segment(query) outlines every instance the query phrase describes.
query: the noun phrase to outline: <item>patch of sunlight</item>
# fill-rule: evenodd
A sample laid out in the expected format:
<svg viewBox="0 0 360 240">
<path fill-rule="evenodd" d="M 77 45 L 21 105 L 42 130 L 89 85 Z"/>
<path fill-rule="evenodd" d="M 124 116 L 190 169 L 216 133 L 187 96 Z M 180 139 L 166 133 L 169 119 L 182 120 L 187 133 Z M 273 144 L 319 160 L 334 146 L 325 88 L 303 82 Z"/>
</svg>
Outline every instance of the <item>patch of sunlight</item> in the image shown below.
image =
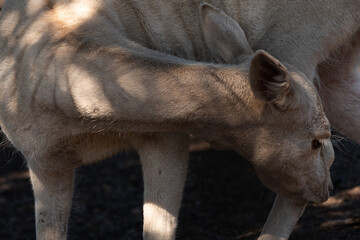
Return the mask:
<svg viewBox="0 0 360 240">
<path fill-rule="evenodd" d="M 350 216 L 352 213 L 352 211 L 342 211 L 338 210 L 340 211 L 332 211 L 327 214 L 328 216 L 335 217 L 339 217 Z"/>
<path fill-rule="evenodd" d="M 250 238 L 250 237 L 252 238 L 259 235 L 261 233 L 262 229 L 263 228 L 258 228 L 252 231 L 247 232 L 240 235 L 238 235 L 234 238 L 237 239 L 241 239 Z"/>
<path fill-rule="evenodd" d="M 330 207 L 335 207 L 341 205 L 344 201 L 344 199 L 339 198 L 335 196 L 331 196 L 327 201 L 321 204 L 321 206 Z"/>
<path fill-rule="evenodd" d="M 4 102 L 2 103 L 8 102 L 5 109 L 8 113 L 13 114 L 17 113 L 18 111 L 18 102 L 13 100 L 14 95 L 11 94 L 17 94 L 16 89 L 17 91 L 17 86 L 14 82 L 15 74 L 16 74 L 14 69 L 15 67 L 16 60 L 14 56 L 10 55 L 3 59 L 3 60 L 1 64 L 0 71 L 0 80 L 4 86 L 0 91 L 2 97 L 1 97 L 0 101 Z M 9 99 L 12 99 L 10 102 Z M 7 101 L 4 100 L 7 99 Z"/>
<path fill-rule="evenodd" d="M 176 225 L 176 218 L 167 210 L 156 204 L 150 202 L 146 202 L 143 209 L 144 213 L 144 233 L 147 235 L 157 239 L 169 239 L 172 235 Z"/>
<path fill-rule="evenodd" d="M 360 198 L 360 186 L 358 186 L 351 189 L 346 190 L 339 193 L 334 196 L 331 196 L 327 201 L 322 204 L 321 205 L 321 206 L 328 207 L 336 207 L 344 203 L 347 199 L 354 198 Z"/>
<path fill-rule="evenodd" d="M 104 93 L 104 88 L 102 84 L 101 80 L 97 79 L 87 70 L 85 70 L 74 64 L 68 69 L 69 76 L 71 89 L 71 95 L 73 99 L 78 111 L 83 113 L 87 115 L 101 115 L 103 116 L 114 111 L 111 103 L 106 95 L 110 93 Z M 66 89 L 62 89 L 62 91 L 69 91 Z"/>
<path fill-rule="evenodd" d="M 17 180 L 22 179 L 28 179 L 29 177 L 29 172 L 27 171 L 25 172 L 19 172 L 13 173 L 3 177 L 0 177 L 0 193 L 4 192 L 10 189 L 11 188 L 11 184 L 9 184 L 9 181 Z"/>
<path fill-rule="evenodd" d="M 204 141 L 199 139 L 192 135 L 190 135 L 190 145 L 189 150 L 192 151 L 200 151 L 209 150 L 211 147 L 209 143 L 205 142 Z"/>
<path fill-rule="evenodd" d="M 360 218 L 347 218 L 345 219 L 340 219 L 332 220 L 325 222 L 320 225 L 320 228 L 330 228 L 342 226 L 347 225 L 347 226 L 350 225 L 360 224 Z"/>
<path fill-rule="evenodd" d="M 11 36 L 14 32 L 18 24 L 20 19 L 20 15 L 19 12 L 15 11 L 10 11 L 12 12 L 7 12 L 5 16 L 3 17 L 1 22 L 0 24 L 0 28 L 2 36 L 3 37 L 7 37 Z"/>
<path fill-rule="evenodd" d="M 28 1 L 27 5 L 26 10 L 27 15 L 33 15 L 39 12 L 40 9 L 44 7 L 45 3 L 46 4 L 48 3 L 45 1 Z"/>
<path fill-rule="evenodd" d="M 73 2 L 61 4 L 56 7 L 53 12 L 55 18 L 54 20 L 60 24 L 69 31 L 73 31 L 74 30 L 95 16 L 97 12 L 100 8 L 100 1 L 88 1 L 90 2 L 85 1 L 79 2 L 74 0 Z"/>
</svg>

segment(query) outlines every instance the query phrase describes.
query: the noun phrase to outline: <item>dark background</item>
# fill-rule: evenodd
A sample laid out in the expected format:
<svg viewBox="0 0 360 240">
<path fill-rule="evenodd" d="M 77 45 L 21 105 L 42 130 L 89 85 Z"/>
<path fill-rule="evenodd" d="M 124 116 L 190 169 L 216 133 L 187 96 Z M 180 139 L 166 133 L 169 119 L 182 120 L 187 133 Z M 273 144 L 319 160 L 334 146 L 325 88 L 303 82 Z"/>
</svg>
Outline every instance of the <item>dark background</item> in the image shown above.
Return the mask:
<svg viewBox="0 0 360 240">
<path fill-rule="evenodd" d="M 219 152 L 214 150 L 191 152 L 189 172 L 180 215 L 178 234 L 178 240 L 239 239 L 255 239 L 259 234 L 269 212 L 275 195 L 263 187 L 257 178 L 248 168 L 240 156 L 232 152 Z M 126 240 L 141 239 L 142 219 L 142 186 L 141 167 L 136 152 L 127 152 L 102 162 L 78 169 L 73 205 L 70 221 L 69 240 L 88 239 L 115 239 Z M 360 239 L 360 148 L 347 141 L 337 142 L 336 159 L 332 169 L 332 176 L 335 188 L 329 201 L 322 205 L 310 204 L 293 232 L 291 239 L 307 239 L 318 240 L 346 239 L 351 240 Z M 20 240 L 35 239 L 33 196 L 25 163 L 14 149 L 4 147 L 0 153 L 0 240 Z"/>
</svg>

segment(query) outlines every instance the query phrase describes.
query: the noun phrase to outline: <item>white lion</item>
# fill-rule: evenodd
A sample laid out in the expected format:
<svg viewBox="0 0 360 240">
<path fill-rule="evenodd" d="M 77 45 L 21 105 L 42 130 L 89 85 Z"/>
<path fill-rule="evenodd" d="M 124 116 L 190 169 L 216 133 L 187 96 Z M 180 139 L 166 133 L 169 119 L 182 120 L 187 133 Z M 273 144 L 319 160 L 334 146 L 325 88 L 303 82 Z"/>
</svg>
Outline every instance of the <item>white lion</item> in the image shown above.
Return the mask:
<svg viewBox="0 0 360 240">
<path fill-rule="evenodd" d="M 318 8 L 329 1 L 209 1 L 232 17 L 208 4 L 202 4 L 199 11 L 200 1 L 70 0 L 12 0 L 5 3 L 0 20 L 0 124 L 10 141 L 20 150 L 27 160 L 35 196 L 37 236 L 38 240 L 51 239 L 66 239 L 67 222 L 70 208 L 75 167 L 97 161 L 130 147 L 137 148 L 143 167 L 145 188 L 144 203 L 144 239 L 174 239 L 187 165 L 188 134 L 191 133 L 218 148 L 235 150 L 246 157 L 265 186 L 279 194 L 260 239 L 287 239 L 309 199 L 318 202 L 326 201 L 331 181 L 328 173 L 333 160 L 333 150 L 330 141 L 330 126 L 322 108 L 321 97 L 332 122 L 341 129 L 343 123 L 353 121 L 355 130 L 358 129 L 359 104 L 359 83 L 352 85 L 351 96 L 343 99 L 347 109 L 335 107 L 325 100 L 331 95 L 342 97 L 350 86 L 342 86 L 334 92 L 330 84 L 320 89 L 320 97 L 312 81 L 316 76 L 316 67 L 335 49 L 341 49 L 332 56 L 348 58 L 357 41 L 347 43 L 357 30 L 360 16 L 358 1 L 331 1 L 333 6 Z M 345 72 L 334 70 L 330 75 L 327 67 L 333 63 L 328 61 L 319 65 L 319 83 L 330 81 L 335 84 L 342 81 L 332 80 Z M 339 113 L 350 110 L 351 114 L 343 114 L 347 121 L 337 121 Z M 203 63 L 214 58 L 222 64 Z M 265 49 L 261 50 L 254 53 L 252 49 Z"/>
</svg>

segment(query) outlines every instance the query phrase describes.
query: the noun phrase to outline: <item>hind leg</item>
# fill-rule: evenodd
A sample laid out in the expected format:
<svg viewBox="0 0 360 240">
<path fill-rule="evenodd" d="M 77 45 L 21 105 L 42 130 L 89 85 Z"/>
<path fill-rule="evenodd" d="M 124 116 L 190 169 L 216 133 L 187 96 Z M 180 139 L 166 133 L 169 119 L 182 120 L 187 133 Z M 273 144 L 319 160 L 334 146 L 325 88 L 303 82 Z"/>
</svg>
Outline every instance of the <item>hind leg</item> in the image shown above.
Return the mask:
<svg viewBox="0 0 360 240">
<path fill-rule="evenodd" d="M 177 223 L 177 219 L 180 207 L 183 189 L 186 177 L 188 158 L 188 135 L 175 133 L 159 133 L 151 136 L 143 137 L 139 137 L 132 142 L 139 152 L 142 165 L 144 182 L 144 214 L 143 237 L 146 240 L 171 240 L 175 238 Z"/>
<path fill-rule="evenodd" d="M 74 168 L 59 169 L 56 171 L 50 171 L 29 163 L 30 177 L 33 188 L 35 200 L 36 235 L 38 240 L 46 240 L 50 239 L 55 240 L 65 240 L 67 233 L 67 226 L 71 205 L 73 189 Z"/>
</svg>

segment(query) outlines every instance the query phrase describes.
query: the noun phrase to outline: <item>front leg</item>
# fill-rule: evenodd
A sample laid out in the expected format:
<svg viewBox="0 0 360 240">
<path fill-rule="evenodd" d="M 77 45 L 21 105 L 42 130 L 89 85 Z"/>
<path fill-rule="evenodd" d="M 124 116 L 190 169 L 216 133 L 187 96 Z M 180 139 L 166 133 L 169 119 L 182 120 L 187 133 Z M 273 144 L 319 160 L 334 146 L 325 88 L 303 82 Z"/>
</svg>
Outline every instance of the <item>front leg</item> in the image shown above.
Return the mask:
<svg viewBox="0 0 360 240">
<path fill-rule="evenodd" d="M 270 213 L 264 227 L 258 240 L 287 240 L 291 234 L 294 227 L 297 222 L 302 215 L 307 203 L 305 202 L 296 202 L 290 199 L 288 199 L 277 194 L 276 198 Z"/>
<path fill-rule="evenodd" d="M 188 135 L 181 133 L 161 133 L 150 136 L 137 138 L 133 143 L 139 152 L 143 170 L 144 186 L 144 215 L 143 236 L 144 240 L 171 240 L 175 238 L 177 222 L 187 170 L 188 162 Z"/>
<path fill-rule="evenodd" d="M 71 205 L 73 189 L 74 169 L 72 168 L 53 171 L 42 169 L 30 165 L 30 177 L 33 188 L 35 199 L 35 208 L 36 230 L 37 240 L 65 240 L 67 233 L 67 224 Z"/>
</svg>

